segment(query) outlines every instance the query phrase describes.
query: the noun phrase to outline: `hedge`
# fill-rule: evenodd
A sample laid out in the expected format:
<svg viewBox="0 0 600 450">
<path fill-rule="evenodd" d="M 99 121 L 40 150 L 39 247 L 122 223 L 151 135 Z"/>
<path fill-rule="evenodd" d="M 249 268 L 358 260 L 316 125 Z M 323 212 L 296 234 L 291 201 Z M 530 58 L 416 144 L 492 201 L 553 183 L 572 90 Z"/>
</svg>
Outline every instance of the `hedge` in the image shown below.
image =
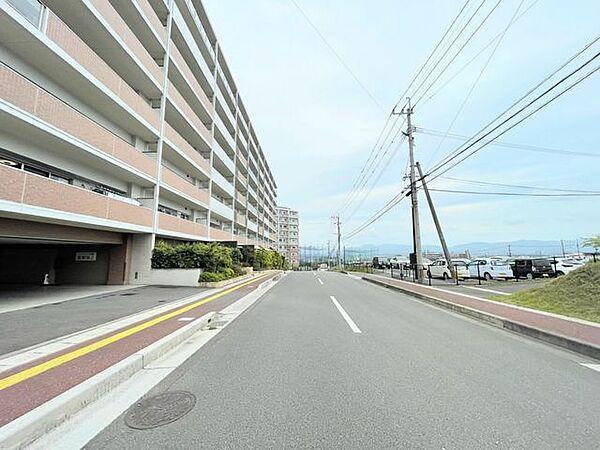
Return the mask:
<svg viewBox="0 0 600 450">
<path fill-rule="evenodd" d="M 199 282 L 221 281 L 244 273 L 242 266 L 253 266 L 256 270 L 277 269 L 284 269 L 288 266 L 285 258 L 275 251 L 260 248 L 253 250 L 248 247 L 237 248 L 224 246 L 216 243 L 184 243 L 172 245 L 162 241 L 158 241 L 153 250 L 151 265 L 153 269 L 172 269 L 177 268 L 188 269 L 199 268 L 203 269 Z"/>
<path fill-rule="evenodd" d="M 255 270 L 278 269 L 287 269 L 288 264 L 284 257 L 276 251 L 262 248 L 257 248 L 254 252 L 254 262 L 253 266 Z"/>
</svg>

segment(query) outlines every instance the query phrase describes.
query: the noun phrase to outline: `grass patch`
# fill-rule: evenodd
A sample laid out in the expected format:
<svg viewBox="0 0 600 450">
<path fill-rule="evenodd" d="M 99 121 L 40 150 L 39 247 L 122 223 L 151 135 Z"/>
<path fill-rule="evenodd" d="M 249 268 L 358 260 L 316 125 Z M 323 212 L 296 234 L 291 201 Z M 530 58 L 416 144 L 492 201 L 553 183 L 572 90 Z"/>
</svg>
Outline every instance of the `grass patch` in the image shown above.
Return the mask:
<svg viewBox="0 0 600 450">
<path fill-rule="evenodd" d="M 512 304 L 600 323 L 600 262 L 587 264 L 581 268 L 566 275 L 553 280 L 543 286 L 515 293 L 508 296 L 497 296 L 492 299 L 496 301 Z"/>
</svg>

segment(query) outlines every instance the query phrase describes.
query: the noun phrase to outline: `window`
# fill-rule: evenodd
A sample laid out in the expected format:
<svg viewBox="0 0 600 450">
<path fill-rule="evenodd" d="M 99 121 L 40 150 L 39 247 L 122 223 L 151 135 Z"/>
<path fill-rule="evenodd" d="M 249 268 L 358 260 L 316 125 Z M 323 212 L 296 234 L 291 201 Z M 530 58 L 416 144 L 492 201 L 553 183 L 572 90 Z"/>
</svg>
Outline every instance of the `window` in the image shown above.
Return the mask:
<svg viewBox="0 0 600 450">
<path fill-rule="evenodd" d="M 14 8 L 21 13 L 21 15 L 25 18 L 32 24 L 37 27 L 39 27 L 41 21 L 42 5 L 38 0 L 8 0 L 8 3 Z"/>
</svg>

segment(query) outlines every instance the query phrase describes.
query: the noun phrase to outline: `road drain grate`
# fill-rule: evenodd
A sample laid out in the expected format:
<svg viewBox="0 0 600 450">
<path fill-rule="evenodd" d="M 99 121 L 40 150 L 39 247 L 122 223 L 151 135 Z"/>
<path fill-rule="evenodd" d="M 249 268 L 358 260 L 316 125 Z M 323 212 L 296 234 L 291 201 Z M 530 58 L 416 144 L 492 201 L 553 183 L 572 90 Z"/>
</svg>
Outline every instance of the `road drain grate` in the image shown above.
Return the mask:
<svg viewBox="0 0 600 450">
<path fill-rule="evenodd" d="M 142 400 L 136 403 L 127 413 L 125 417 L 125 422 L 128 427 L 136 429 L 149 429 L 159 427 L 173 422 L 179 420 L 195 407 L 196 400 L 195 396 L 189 392 L 183 391 L 174 391 L 159 394 Z"/>
</svg>

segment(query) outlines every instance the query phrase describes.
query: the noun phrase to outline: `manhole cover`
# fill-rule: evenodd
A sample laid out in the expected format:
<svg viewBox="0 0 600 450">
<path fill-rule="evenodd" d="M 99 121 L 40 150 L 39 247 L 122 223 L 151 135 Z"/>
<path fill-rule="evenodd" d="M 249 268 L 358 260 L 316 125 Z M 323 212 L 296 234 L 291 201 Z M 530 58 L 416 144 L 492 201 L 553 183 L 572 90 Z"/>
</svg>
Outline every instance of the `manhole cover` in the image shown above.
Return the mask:
<svg viewBox="0 0 600 450">
<path fill-rule="evenodd" d="M 189 392 L 181 391 L 174 391 L 160 394 L 147 398 L 135 404 L 129 411 L 125 417 L 125 424 L 131 428 L 138 429 L 147 429 L 154 428 L 168 424 L 179 419 L 188 413 L 195 406 L 196 400 L 195 396 Z"/>
</svg>

